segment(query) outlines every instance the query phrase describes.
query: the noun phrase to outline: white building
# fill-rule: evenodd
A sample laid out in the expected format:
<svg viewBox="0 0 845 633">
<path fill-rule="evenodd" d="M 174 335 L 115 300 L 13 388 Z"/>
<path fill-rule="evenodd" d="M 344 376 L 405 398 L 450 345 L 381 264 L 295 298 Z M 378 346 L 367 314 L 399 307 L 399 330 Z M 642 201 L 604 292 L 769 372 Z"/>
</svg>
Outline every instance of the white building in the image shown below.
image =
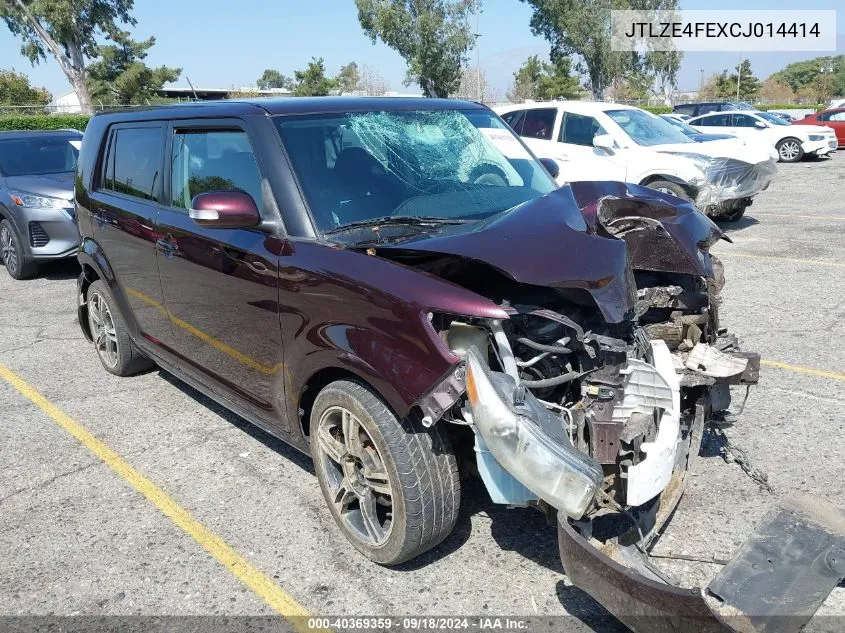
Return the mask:
<svg viewBox="0 0 845 633">
<path fill-rule="evenodd" d="M 79 99 L 75 92 L 72 91 L 55 99 L 53 103 L 50 104 L 49 108 L 51 112 L 62 114 L 80 114 L 82 111 L 80 105 Z"/>
</svg>

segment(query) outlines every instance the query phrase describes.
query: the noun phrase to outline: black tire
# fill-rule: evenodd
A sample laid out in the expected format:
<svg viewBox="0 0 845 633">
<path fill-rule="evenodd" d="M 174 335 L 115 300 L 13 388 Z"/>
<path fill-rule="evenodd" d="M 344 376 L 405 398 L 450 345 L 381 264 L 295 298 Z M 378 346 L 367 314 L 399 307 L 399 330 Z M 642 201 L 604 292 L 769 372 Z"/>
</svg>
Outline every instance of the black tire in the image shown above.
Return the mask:
<svg viewBox="0 0 845 633">
<path fill-rule="evenodd" d="M 8 273 L 13 279 L 20 280 L 32 278 L 38 272 L 38 267 L 35 261 L 26 255 L 19 237 L 10 221 L 5 219 L 0 224 L 0 258 Z"/>
<path fill-rule="evenodd" d="M 685 189 L 680 184 L 664 180 L 655 180 L 648 183 L 646 186 L 668 194 L 672 195 L 685 201 L 690 202 L 691 198 Z"/>
<path fill-rule="evenodd" d="M 90 285 L 87 295 L 88 315 L 88 323 L 98 356 L 103 366 L 109 373 L 124 377 L 133 375 L 152 368 L 155 364 L 140 352 L 132 341 L 124 320 L 110 291 L 104 282 L 97 280 Z"/>
<path fill-rule="evenodd" d="M 776 146 L 780 162 L 791 163 L 799 162 L 804 156 L 804 152 L 801 147 L 801 143 L 799 139 L 792 137 L 787 137 L 779 141 Z"/>
<path fill-rule="evenodd" d="M 363 385 L 349 380 L 340 380 L 327 385 L 317 396 L 311 411 L 310 424 L 311 453 L 322 492 L 336 523 L 353 546 L 374 562 L 384 565 L 396 565 L 416 557 L 437 545 L 453 531 L 460 507 L 460 482 L 456 459 L 445 430 L 438 424 L 427 429 L 411 418 L 400 421 L 379 397 Z M 355 444 L 361 443 L 351 449 L 346 432 L 351 429 Z"/>
<path fill-rule="evenodd" d="M 718 218 L 720 221 L 731 222 L 736 222 L 740 220 L 744 215 L 749 205 L 740 205 L 742 206 L 735 207 L 731 210 L 723 214 Z"/>
</svg>

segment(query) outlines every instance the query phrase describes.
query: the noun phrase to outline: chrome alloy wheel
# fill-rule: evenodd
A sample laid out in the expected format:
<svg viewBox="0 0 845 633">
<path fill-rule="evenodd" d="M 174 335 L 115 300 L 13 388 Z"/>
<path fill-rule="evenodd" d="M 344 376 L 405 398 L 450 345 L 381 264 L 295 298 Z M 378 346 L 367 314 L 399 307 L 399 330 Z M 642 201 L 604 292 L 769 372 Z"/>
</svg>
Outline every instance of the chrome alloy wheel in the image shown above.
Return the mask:
<svg viewBox="0 0 845 633">
<path fill-rule="evenodd" d="M 16 274 L 18 271 L 19 260 L 15 242 L 10 230 L 5 225 L 0 231 L 0 256 L 5 266 L 12 275 Z"/>
<path fill-rule="evenodd" d="M 787 141 L 781 144 L 779 151 L 781 159 L 788 162 L 796 159 L 800 152 L 800 147 L 798 141 Z"/>
<path fill-rule="evenodd" d="M 105 299 L 100 293 L 94 293 L 90 296 L 88 304 L 89 322 L 91 333 L 97 352 L 104 364 L 111 368 L 116 367 L 118 362 L 118 340 L 111 312 Z"/>
<path fill-rule="evenodd" d="M 329 489 L 330 500 L 346 527 L 364 543 L 370 546 L 380 546 L 388 540 L 392 529 L 394 493 L 383 458 L 371 437 L 355 415 L 343 407 L 333 406 L 324 412 L 319 422 L 315 440 L 319 449 L 319 458 L 317 467 L 321 469 Z"/>
</svg>

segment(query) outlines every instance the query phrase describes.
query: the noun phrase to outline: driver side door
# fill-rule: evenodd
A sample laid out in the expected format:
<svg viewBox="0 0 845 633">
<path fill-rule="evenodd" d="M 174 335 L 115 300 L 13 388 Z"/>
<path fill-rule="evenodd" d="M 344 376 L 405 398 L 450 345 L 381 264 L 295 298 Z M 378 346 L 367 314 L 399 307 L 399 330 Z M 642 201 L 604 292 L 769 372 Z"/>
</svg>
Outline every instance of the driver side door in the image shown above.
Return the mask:
<svg viewBox="0 0 845 633">
<path fill-rule="evenodd" d="M 607 180 L 626 181 L 626 172 L 625 149 L 618 147 L 611 151 L 595 147 L 592 140 L 598 135 L 608 134 L 595 117 L 569 112 L 564 112 L 557 140 L 558 149 L 556 157 L 561 169 L 558 182 L 562 184 L 571 182 L 589 180 Z"/>
</svg>

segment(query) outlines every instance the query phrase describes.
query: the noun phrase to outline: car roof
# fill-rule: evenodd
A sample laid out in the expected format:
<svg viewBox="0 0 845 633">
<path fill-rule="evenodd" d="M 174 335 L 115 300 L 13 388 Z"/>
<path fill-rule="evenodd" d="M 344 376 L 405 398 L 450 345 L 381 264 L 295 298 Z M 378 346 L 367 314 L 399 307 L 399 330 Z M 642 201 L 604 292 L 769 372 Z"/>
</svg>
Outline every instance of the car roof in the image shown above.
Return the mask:
<svg viewBox="0 0 845 633">
<path fill-rule="evenodd" d="M 83 136 L 81 131 L 70 129 L 63 129 L 61 130 L 22 130 L 4 131 L 0 132 L 0 140 L 18 140 L 32 138 L 53 137 Z"/>
<path fill-rule="evenodd" d="M 570 112 L 582 114 L 593 114 L 610 110 L 630 109 L 635 110 L 640 109 L 633 106 L 623 104 L 606 102 L 578 101 L 529 101 L 519 104 L 511 104 L 495 107 L 494 110 L 504 113 L 516 110 L 530 109 L 559 108 Z"/>
<path fill-rule="evenodd" d="M 487 108 L 476 102 L 451 99 L 442 99 L 403 97 L 330 97 L 317 97 L 257 98 L 182 103 L 118 110 L 96 115 L 118 121 L 197 118 L 215 116 L 279 115 L 337 113 L 374 110 L 387 111 L 477 109 L 481 110 Z"/>
</svg>

